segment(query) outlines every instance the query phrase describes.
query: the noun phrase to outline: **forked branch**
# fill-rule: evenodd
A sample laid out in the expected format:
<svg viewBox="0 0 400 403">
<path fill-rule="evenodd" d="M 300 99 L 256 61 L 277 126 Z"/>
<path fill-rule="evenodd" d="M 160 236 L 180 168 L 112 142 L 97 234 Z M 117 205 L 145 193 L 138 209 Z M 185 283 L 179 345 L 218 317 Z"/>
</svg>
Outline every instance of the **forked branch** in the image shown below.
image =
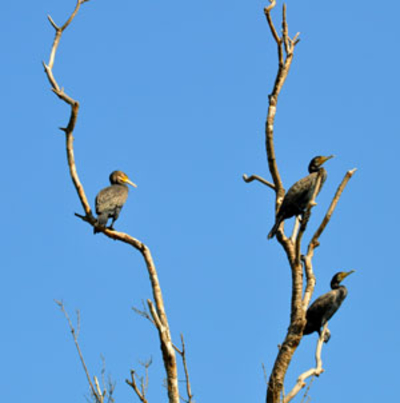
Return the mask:
<svg viewBox="0 0 400 403">
<path fill-rule="evenodd" d="M 142 403 L 148 403 L 146 396 L 147 391 L 148 387 L 149 379 L 148 369 L 152 363 L 151 359 L 146 362 L 140 364 L 145 368 L 145 375 L 141 377 L 138 377 L 135 371 L 131 369 L 131 380 L 126 379 L 126 383 L 131 386 L 134 391 Z M 137 382 L 139 382 L 139 386 Z"/>
</svg>

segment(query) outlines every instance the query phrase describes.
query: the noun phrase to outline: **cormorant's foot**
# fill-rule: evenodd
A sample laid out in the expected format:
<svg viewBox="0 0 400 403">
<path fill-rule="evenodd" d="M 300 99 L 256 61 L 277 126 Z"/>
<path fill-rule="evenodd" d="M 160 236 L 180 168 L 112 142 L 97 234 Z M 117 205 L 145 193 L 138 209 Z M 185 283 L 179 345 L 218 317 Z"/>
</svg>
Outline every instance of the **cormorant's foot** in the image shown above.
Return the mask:
<svg viewBox="0 0 400 403">
<path fill-rule="evenodd" d="M 116 231 L 115 230 L 112 225 L 106 228 L 110 230 L 112 231 Z"/>
<path fill-rule="evenodd" d="M 96 223 L 95 225 L 94 223 L 93 229 L 93 233 L 96 234 L 100 232 L 106 228 L 106 227 L 99 225 Z"/>
<path fill-rule="evenodd" d="M 330 333 L 329 329 L 326 329 L 324 336 L 324 343 L 328 343 L 331 337 L 331 333 Z"/>
</svg>

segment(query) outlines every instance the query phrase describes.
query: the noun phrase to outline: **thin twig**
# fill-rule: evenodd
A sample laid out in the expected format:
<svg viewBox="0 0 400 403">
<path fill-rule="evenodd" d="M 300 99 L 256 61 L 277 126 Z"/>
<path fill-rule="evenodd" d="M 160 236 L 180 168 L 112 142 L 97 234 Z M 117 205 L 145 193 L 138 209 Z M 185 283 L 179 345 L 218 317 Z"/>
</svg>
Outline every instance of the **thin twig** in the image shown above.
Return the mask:
<svg viewBox="0 0 400 403">
<path fill-rule="evenodd" d="M 191 386 L 189 376 L 188 367 L 187 369 L 186 351 L 184 339 L 183 334 L 180 335 L 181 339 L 181 341 L 182 347 L 180 351 L 175 345 L 174 347 L 177 352 L 181 356 L 185 374 L 185 379 L 187 396 L 187 400 L 185 399 L 187 403 L 192 403 L 193 401 L 193 395 L 191 390 Z"/>
<path fill-rule="evenodd" d="M 264 378 L 266 384 L 268 387 L 268 377 L 266 369 L 264 363 L 262 363 L 262 366 Z"/>
<path fill-rule="evenodd" d="M 273 22 L 270 14 L 271 10 L 275 7 L 276 3 L 276 0 L 269 0 L 269 1 L 271 4 L 267 7 L 264 10 L 268 23 L 269 26 L 271 30 L 272 35 L 274 38 L 277 44 L 280 45 L 281 41 L 279 36 L 277 32 Z"/>
<path fill-rule="evenodd" d="M 55 300 L 55 302 L 63 313 L 68 323 L 74 342 L 83 368 L 89 384 L 92 393 L 100 403 L 101 402 L 103 397 L 102 394 L 98 394 L 92 382 L 91 377 L 79 345 L 77 334 L 70 318 L 64 306 L 63 302 L 59 300 Z"/>
<path fill-rule="evenodd" d="M 132 310 L 139 315 L 150 321 L 155 327 L 156 325 L 154 321 L 147 310 L 144 301 L 142 301 L 143 309 L 141 310 L 135 307 L 132 307 Z"/>
<path fill-rule="evenodd" d="M 315 378 L 315 375 L 312 375 L 309 383 L 307 387 L 300 403 L 304 403 L 305 399 L 308 397 L 307 401 L 308 403 L 311 399 L 312 398 L 308 396 L 308 394 L 310 390 L 312 385 Z"/>
<path fill-rule="evenodd" d="M 144 362 L 140 362 L 140 363 L 145 369 L 145 376 L 138 377 L 135 371 L 131 369 L 131 380 L 126 379 L 126 383 L 134 390 L 138 397 L 142 402 L 143 403 L 148 403 L 147 398 L 146 400 L 146 395 L 148 387 L 149 379 L 148 369 L 152 363 L 152 359 L 151 357 L 148 361 Z M 137 383 L 136 379 L 137 377 L 140 382 L 140 388 Z"/>
<path fill-rule="evenodd" d="M 139 388 L 136 382 L 136 374 L 134 370 L 131 370 L 131 380 L 126 379 L 126 383 L 130 386 L 131 386 L 142 403 L 148 403 L 148 401 L 145 396 Z"/>
</svg>

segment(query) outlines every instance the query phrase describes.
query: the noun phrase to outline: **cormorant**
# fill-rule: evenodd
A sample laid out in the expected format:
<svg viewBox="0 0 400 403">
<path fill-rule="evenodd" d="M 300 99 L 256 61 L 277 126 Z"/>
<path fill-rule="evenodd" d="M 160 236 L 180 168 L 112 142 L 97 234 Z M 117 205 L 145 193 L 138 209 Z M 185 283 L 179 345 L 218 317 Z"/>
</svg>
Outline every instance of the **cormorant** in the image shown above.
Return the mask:
<svg viewBox="0 0 400 403">
<path fill-rule="evenodd" d="M 312 333 L 315 331 L 321 335 L 322 328 L 338 310 L 348 293 L 347 289 L 344 285 L 340 285 L 342 280 L 355 271 L 353 270 L 346 272 L 339 272 L 335 274 L 331 281 L 331 285 L 332 291 L 329 292 L 317 298 L 307 310 L 306 317 L 307 322 L 302 335 L 307 335 Z M 329 341 L 330 333 L 325 334 L 325 343 Z"/>
<path fill-rule="evenodd" d="M 97 195 L 95 200 L 97 217 L 97 223 L 94 229 L 94 233 L 100 232 L 97 227 L 105 227 L 110 217 L 112 219 L 110 229 L 113 229 L 113 224 L 117 219 L 122 208 L 127 199 L 129 190 L 127 184 L 129 184 L 134 187 L 138 187 L 134 183 L 130 181 L 127 175 L 121 171 L 115 171 L 111 173 L 109 178 L 111 185 L 101 190 Z"/>
<path fill-rule="evenodd" d="M 327 177 L 327 172 L 322 166 L 327 160 L 335 157 L 332 155 L 330 156 L 317 156 L 312 159 L 308 166 L 309 175 L 296 182 L 287 192 L 276 216 L 275 223 L 268 235 L 268 239 L 274 237 L 281 223 L 286 219 L 295 216 L 303 214 L 307 208 L 313 196 L 319 172 L 321 172 L 321 182 L 317 194 L 319 193 Z"/>
</svg>

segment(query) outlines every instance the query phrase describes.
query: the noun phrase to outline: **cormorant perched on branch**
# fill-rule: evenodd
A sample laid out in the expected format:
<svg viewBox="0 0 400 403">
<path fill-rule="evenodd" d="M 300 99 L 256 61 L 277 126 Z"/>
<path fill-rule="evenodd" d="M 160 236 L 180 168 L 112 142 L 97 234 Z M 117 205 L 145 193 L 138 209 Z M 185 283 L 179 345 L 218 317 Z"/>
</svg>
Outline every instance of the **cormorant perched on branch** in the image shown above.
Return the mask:
<svg viewBox="0 0 400 403">
<path fill-rule="evenodd" d="M 311 161 L 308 168 L 309 175 L 296 182 L 287 192 L 277 214 L 275 223 L 268 235 L 268 239 L 274 237 L 281 223 L 286 219 L 295 216 L 303 214 L 307 208 L 313 196 L 318 177 L 319 172 L 321 172 L 321 179 L 320 186 L 317 192 L 318 195 L 327 177 L 327 172 L 322 166 L 327 160 L 334 157 L 333 155 L 327 157 L 321 156 L 314 157 Z"/>
<path fill-rule="evenodd" d="M 347 272 L 339 272 L 332 278 L 331 283 L 332 292 L 331 291 L 317 298 L 308 309 L 306 315 L 307 323 L 304 330 L 303 335 L 307 335 L 317 331 L 321 336 L 321 329 L 337 311 L 348 294 L 347 288 L 340 284 L 343 279 L 354 272 L 354 270 Z M 325 334 L 325 343 L 329 341 L 330 337 L 330 333 Z"/>
<path fill-rule="evenodd" d="M 129 190 L 127 184 L 129 184 L 134 187 L 138 187 L 134 183 L 130 181 L 127 175 L 121 171 L 115 171 L 111 173 L 109 178 L 111 186 L 104 188 L 97 194 L 95 202 L 96 206 L 96 213 L 98 214 L 97 223 L 94 229 L 94 233 L 100 232 L 96 227 L 106 227 L 109 218 L 112 218 L 110 229 L 113 229 L 113 224 L 117 219 L 122 208 L 127 199 Z"/>
</svg>

